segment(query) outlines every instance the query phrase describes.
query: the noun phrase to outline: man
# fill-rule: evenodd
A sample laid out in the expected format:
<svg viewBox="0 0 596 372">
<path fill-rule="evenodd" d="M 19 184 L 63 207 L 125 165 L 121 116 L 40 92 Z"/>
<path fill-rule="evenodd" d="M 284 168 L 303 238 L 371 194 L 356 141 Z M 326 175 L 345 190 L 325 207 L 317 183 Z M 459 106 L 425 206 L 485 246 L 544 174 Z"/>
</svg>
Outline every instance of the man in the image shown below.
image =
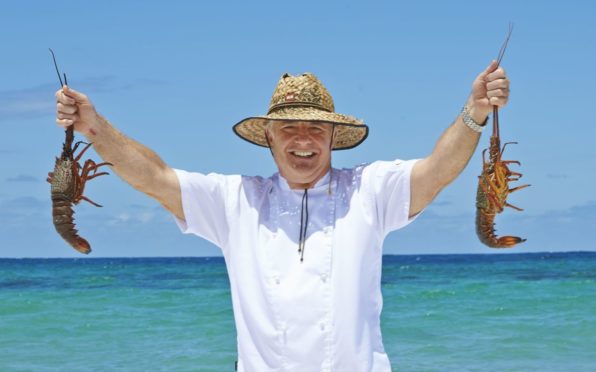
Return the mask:
<svg viewBox="0 0 596 372">
<path fill-rule="evenodd" d="M 57 92 L 57 123 L 63 127 L 72 125 L 89 139 L 103 159 L 113 164 L 114 171 L 135 188 L 157 200 L 175 216 L 182 231 L 199 235 L 221 247 L 229 274 L 238 340 L 238 370 L 246 371 L 391 371 L 389 360 L 384 351 L 380 332 L 381 294 L 380 287 L 382 244 L 386 234 L 409 223 L 463 170 L 477 145 L 482 128 L 493 105 L 504 107 L 509 97 L 509 82 L 504 71 L 494 60 L 473 82 L 471 94 L 458 118 L 441 136 L 432 153 L 424 159 L 407 161 L 382 161 L 343 170 L 331 169 L 331 151 L 355 147 L 366 138 L 369 128 L 356 118 L 335 113 L 332 98 L 318 79 L 310 73 L 297 76 L 283 75 L 276 87 L 267 116 L 246 118 L 234 126 L 235 133 L 248 141 L 270 149 L 280 173 L 268 178 L 192 173 L 170 168 L 152 151 L 120 133 L 97 113 L 87 96 L 66 87 Z"/>
</svg>

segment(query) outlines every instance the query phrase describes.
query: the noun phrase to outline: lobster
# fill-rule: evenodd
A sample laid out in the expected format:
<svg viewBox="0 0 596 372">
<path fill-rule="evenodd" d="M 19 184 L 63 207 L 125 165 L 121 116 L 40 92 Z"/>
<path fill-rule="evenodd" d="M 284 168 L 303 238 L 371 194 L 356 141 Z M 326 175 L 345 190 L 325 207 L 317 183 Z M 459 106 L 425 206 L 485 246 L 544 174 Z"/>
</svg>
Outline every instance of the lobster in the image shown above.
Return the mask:
<svg viewBox="0 0 596 372">
<path fill-rule="evenodd" d="M 97 164 L 91 159 L 86 160 L 82 167 L 79 162 L 85 152 L 92 144 L 79 141 L 74 144 L 74 132 L 72 124 L 65 131 L 65 139 L 60 157 L 56 158 L 54 172 L 49 172 L 47 180 L 51 185 L 52 212 L 54 227 L 61 237 L 80 253 L 87 254 L 91 252 L 91 247 L 87 240 L 78 235 L 73 218 L 74 213 L 73 206 L 84 200 L 97 207 L 102 207 L 83 195 L 84 188 L 87 181 L 100 176 L 110 174 L 106 172 L 96 172 L 100 167 L 113 164 L 106 162 Z M 64 85 L 57 66 L 53 51 L 50 49 L 62 88 L 68 82 L 64 73 Z M 81 143 L 86 145 L 75 158 L 75 153 Z"/>
<path fill-rule="evenodd" d="M 521 173 L 509 170 L 509 164 L 521 165 L 519 161 L 513 160 L 503 160 L 502 156 L 506 146 L 510 144 L 517 144 L 517 142 L 507 142 L 501 147 L 499 130 L 498 107 L 493 105 L 493 129 L 488 150 L 484 149 L 482 153 L 483 163 L 482 172 L 479 178 L 476 201 L 476 232 L 481 242 L 491 248 L 510 248 L 527 240 L 516 236 L 496 236 L 494 227 L 495 216 L 503 211 L 506 206 L 519 211 L 524 210 L 507 202 L 508 195 L 518 190 L 531 186 L 528 184 L 510 188 L 508 183 L 517 181 L 522 177 Z M 510 26 L 508 35 L 499 53 L 497 64 L 501 62 L 512 31 L 512 26 Z M 486 158 L 487 150 L 489 154 L 488 162 Z"/>
</svg>

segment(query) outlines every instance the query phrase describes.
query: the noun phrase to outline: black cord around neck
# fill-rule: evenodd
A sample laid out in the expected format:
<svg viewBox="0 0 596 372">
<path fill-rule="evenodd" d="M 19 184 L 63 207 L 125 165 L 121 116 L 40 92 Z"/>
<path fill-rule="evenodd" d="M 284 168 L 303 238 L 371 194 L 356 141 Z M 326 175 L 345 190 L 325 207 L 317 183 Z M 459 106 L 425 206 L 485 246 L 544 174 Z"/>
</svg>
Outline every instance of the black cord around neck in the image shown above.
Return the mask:
<svg viewBox="0 0 596 372">
<path fill-rule="evenodd" d="M 307 234 L 308 218 L 309 220 L 308 209 L 308 189 L 305 188 L 302 198 L 301 208 L 300 227 L 299 244 L 298 253 L 300 253 L 300 261 L 303 262 L 304 253 L 305 247 L 305 243 Z"/>
</svg>

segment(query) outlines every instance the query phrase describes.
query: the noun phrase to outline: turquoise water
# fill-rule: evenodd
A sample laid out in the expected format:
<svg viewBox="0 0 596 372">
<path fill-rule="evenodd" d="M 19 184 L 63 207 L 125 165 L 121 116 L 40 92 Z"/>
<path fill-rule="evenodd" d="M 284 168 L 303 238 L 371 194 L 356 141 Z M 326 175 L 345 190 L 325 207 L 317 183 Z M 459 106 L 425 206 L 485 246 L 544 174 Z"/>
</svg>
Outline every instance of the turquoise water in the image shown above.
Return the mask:
<svg viewBox="0 0 596 372">
<path fill-rule="evenodd" d="M 222 258 L 157 258 L 149 259 L 0 259 L 0 371 L 27 370 L 168 370 L 231 371 L 236 358 L 234 324 L 225 265 Z M 383 267 L 384 308 L 382 321 L 385 346 L 395 371 L 596 371 L 596 253 L 385 256 Z"/>
</svg>

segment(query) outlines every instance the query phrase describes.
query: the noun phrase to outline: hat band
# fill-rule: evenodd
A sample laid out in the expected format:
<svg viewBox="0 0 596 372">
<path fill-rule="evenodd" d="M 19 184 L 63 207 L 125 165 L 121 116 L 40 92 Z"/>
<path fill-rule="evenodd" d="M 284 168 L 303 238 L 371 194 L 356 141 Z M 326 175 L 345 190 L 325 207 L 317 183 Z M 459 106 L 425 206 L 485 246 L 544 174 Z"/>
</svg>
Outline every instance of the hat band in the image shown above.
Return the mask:
<svg viewBox="0 0 596 372">
<path fill-rule="evenodd" d="M 289 102 L 285 103 L 280 103 L 275 105 L 271 107 L 267 113 L 267 115 L 270 114 L 277 109 L 285 107 L 311 107 L 319 109 L 328 112 L 333 112 L 333 111 L 319 104 L 308 102 Z"/>
</svg>

